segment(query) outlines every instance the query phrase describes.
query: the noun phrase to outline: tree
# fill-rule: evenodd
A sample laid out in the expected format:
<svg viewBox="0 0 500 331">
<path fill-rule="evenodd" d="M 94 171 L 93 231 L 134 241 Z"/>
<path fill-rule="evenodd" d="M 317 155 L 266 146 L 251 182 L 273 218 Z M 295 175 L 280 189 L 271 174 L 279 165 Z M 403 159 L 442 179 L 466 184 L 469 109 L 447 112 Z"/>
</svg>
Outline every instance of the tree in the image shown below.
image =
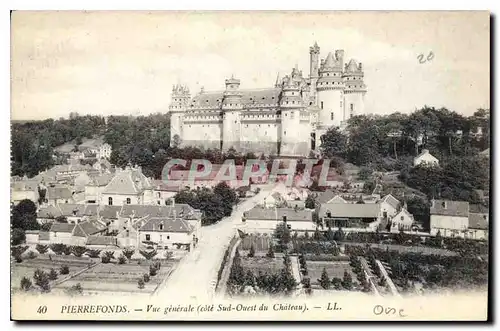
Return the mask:
<svg viewBox="0 0 500 331">
<path fill-rule="evenodd" d="M 51 268 L 49 273 L 48 276 L 50 280 L 56 280 L 58 278 L 58 274 L 56 270 L 52 268 Z"/>
<path fill-rule="evenodd" d="M 67 292 L 70 295 L 79 295 L 83 294 L 83 289 L 80 283 L 77 283 L 69 288 Z"/>
<path fill-rule="evenodd" d="M 87 255 L 92 258 L 98 258 L 100 256 L 101 252 L 101 250 L 88 249 L 86 252 Z"/>
<path fill-rule="evenodd" d="M 122 251 L 122 252 L 125 257 L 130 260 L 135 252 L 135 250 L 130 248 L 127 248 Z"/>
<path fill-rule="evenodd" d="M 310 194 L 306 199 L 305 204 L 305 208 L 312 209 L 316 208 L 315 207 L 315 200 L 312 194 Z"/>
<path fill-rule="evenodd" d="M 159 253 L 155 250 L 149 251 L 140 250 L 140 254 L 147 260 L 149 260 L 154 259 L 152 258 L 158 254 Z"/>
<path fill-rule="evenodd" d="M 274 258 L 275 256 L 274 252 L 273 247 L 274 246 L 270 245 L 268 251 L 266 255 L 266 257 L 270 258 Z"/>
<path fill-rule="evenodd" d="M 139 279 L 138 282 L 138 288 L 140 289 L 144 289 L 145 285 L 144 279 L 143 277 Z"/>
<path fill-rule="evenodd" d="M 63 275 L 69 274 L 69 270 L 70 271 L 68 266 L 66 265 L 62 265 L 60 268 L 60 274 Z"/>
<path fill-rule="evenodd" d="M 340 157 L 344 157 L 346 153 L 347 149 L 347 136 L 341 133 L 339 129 L 335 127 L 331 127 L 325 134 L 320 137 L 321 143 L 321 153 L 323 157 L 327 158 Z"/>
<path fill-rule="evenodd" d="M 29 291 L 32 287 L 32 283 L 30 279 L 26 277 L 23 277 L 20 282 L 20 286 L 21 290 L 25 291 Z"/>
<path fill-rule="evenodd" d="M 361 167 L 360 172 L 359 170 L 358 176 L 360 180 L 365 180 L 369 179 L 373 172 L 372 169 L 371 169 L 367 167 Z"/>
<path fill-rule="evenodd" d="M 255 256 L 255 252 L 254 245 L 252 244 L 249 251 L 248 256 L 249 257 L 253 257 Z"/>
<path fill-rule="evenodd" d="M 36 249 L 40 254 L 44 254 L 47 253 L 49 247 L 47 245 L 37 244 L 35 248 L 36 248 Z"/>
<path fill-rule="evenodd" d="M 323 269 L 320 280 L 319 278 L 318 281 L 323 289 L 329 289 L 330 287 L 330 280 L 328 274 L 325 267 Z"/>
<path fill-rule="evenodd" d="M 43 292 L 49 292 L 50 290 L 49 280 L 49 276 L 47 273 L 40 269 L 36 269 L 34 273 L 33 280 L 34 278 L 35 283 L 42 291 Z"/>
<path fill-rule="evenodd" d="M 346 269 L 344 272 L 342 283 L 342 287 L 347 290 L 351 290 L 353 286 L 352 279 L 352 277 L 349 272 L 348 273 Z"/>
<path fill-rule="evenodd" d="M 28 199 L 24 199 L 12 208 L 11 213 L 11 226 L 13 229 L 32 230 L 38 230 L 40 227 L 36 219 L 37 215 L 37 208 L 34 202 Z"/>
<path fill-rule="evenodd" d="M 291 240 L 291 232 L 286 222 L 281 222 L 279 223 L 278 223 L 274 231 L 273 235 L 278 241 L 278 246 L 280 251 L 286 251 Z"/>
<path fill-rule="evenodd" d="M 339 277 L 334 277 L 332 280 L 332 284 L 335 290 L 341 290 L 342 288 L 342 279 L 338 278 Z"/>
<path fill-rule="evenodd" d="M 26 239 L 25 231 L 23 229 L 19 228 L 13 228 L 11 234 L 11 241 L 12 245 L 18 245 L 24 243 Z"/>
<path fill-rule="evenodd" d="M 82 255 L 86 252 L 86 248 L 83 246 L 71 246 L 71 252 L 74 256 L 79 257 L 84 256 Z"/>
</svg>

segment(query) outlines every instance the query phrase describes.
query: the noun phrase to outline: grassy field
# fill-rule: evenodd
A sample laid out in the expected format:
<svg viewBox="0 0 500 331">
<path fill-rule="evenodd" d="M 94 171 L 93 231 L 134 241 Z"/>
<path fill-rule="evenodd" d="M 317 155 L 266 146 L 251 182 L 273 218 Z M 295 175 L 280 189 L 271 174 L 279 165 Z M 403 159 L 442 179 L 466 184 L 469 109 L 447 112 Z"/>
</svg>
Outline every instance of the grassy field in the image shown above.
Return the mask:
<svg viewBox="0 0 500 331">
<path fill-rule="evenodd" d="M 120 265 L 115 263 L 100 264 L 57 286 L 58 289 L 66 289 L 78 283 L 80 283 L 85 293 L 92 294 L 98 294 L 103 292 L 126 293 L 138 293 L 149 294 L 153 292 L 156 288 L 169 274 L 175 265 L 176 262 L 161 260 L 161 267 L 156 275 L 150 277 L 150 281 L 145 283 L 144 289 L 138 289 L 138 279 L 149 273 L 149 266 L 154 262 L 150 261 L 141 260 L 139 265 L 139 260 L 133 260 L 129 263 Z"/>
<path fill-rule="evenodd" d="M 36 269 L 41 269 L 48 273 L 52 267 L 59 273 L 61 266 L 66 265 L 68 266 L 70 271 L 69 275 L 73 274 L 93 264 L 93 260 L 91 258 L 85 257 L 78 258 L 73 256 L 57 255 L 52 255 L 50 259 L 48 255 L 39 255 L 34 259 L 25 259 L 20 263 L 12 262 L 11 267 L 11 287 L 17 290 L 20 286 L 20 280 L 24 277 L 32 278 Z M 59 279 L 69 276 L 67 275 L 59 275 Z"/>
<path fill-rule="evenodd" d="M 351 269 L 349 262 L 345 261 L 306 261 L 308 271 L 308 275 L 310 278 L 312 287 L 315 288 L 319 287 L 318 279 L 320 279 L 324 267 L 326 270 L 330 279 L 336 277 L 342 279 L 345 271 L 347 270 L 351 275 L 354 281 L 356 280 L 356 276 Z"/>
</svg>

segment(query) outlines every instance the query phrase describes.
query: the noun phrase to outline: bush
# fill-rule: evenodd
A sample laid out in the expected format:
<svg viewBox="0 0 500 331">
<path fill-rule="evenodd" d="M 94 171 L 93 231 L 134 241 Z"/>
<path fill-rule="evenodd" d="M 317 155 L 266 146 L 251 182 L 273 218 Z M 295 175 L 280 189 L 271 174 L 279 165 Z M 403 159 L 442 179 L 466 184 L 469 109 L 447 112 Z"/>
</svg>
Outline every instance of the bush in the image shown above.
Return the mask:
<svg viewBox="0 0 500 331">
<path fill-rule="evenodd" d="M 56 270 L 52 268 L 51 268 L 49 273 L 48 276 L 50 280 L 56 280 L 58 278 L 58 274 Z"/>
<path fill-rule="evenodd" d="M 107 255 L 105 255 L 101 257 L 101 258 L 102 263 L 106 263 L 104 264 L 110 263 L 111 260 L 109 256 Z"/>
<path fill-rule="evenodd" d="M 140 253 L 142 256 L 148 260 L 150 260 L 155 256 L 156 256 L 158 252 L 155 250 L 149 251 L 145 251 L 141 250 Z"/>
<path fill-rule="evenodd" d="M 112 251 L 107 251 L 103 253 L 105 254 L 104 255 L 109 258 L 109 260 L 115 259 L 114 258 L 114 252 Z"/>
<path fill-rule="evenodd" d="M 39 286 L 43 293 L 44 292 L 49 292 L 50 290 L 49 280 L 49 276 L 47 273 L 40 269 L 36 269 L 34 273 L 33 280 L 34 278 L 35 284 L 35 285 Z"/>
<path fill-rule="evenodd" d="M 66 265 L 62 265 L 60 268 L 60 274 L 63 275 L 69 274 L 70 270 L 68 266 Z"/>
<path fill-rule="evenodd" d="M 81 246 L 71 246 L 71 252 L 74 256 L 79 257 L 80 257 L 88 250 L 85 247 Z"/>
<path fill-rule="evenodd" d="M 120 255 L 118 259 L 118 264 L 125 264 L 127 262 L 127 258 L 123 255 Z"/>
<path fill-rule="evenodd" d="M 62 255 L 63 253 L 66 249 L 66 245 L 61 243 L 56 243 L 58 244 L 52 244 L 50 245 L 50 249 L 57 255 Z"/>
<path fill-rule="evenodd" d="M 100 256 L 101 252 L 101 250 L 96 250 L 90 249 L 86 251 L 86 253 L 89 257 L 94 258 L 98 258 Z"/>
<path fill-rule="evenodd" d="M 138 281 L 138 288 L 140 289 L 144 289 L 145 285 L 144 279 L 142 278 L 141 277 Z"/>
<path fill-rule="evenodd" d="M 71 246 L 65 246 L 63 250 L 64 255 L 70 255 L 72 252 Z"/>
<path fill-rule="evenodd" d="M 32 283 L 30 279 L 26 277 L 23 277 L 20 282 L 20 288 L 24 291 L 29 291 L 32 287 Z"/>
<path fill-rule="evenodd" d="M 130 260 L 133 255 L 135 252 L 135 250 L 128 248 L 126 250 L 125 248 L 122 252 L 125 257 Z"/>
<path fill-rule="evenodd" d="M 37 254 L 35 252 L 31 251 L 27 254 L 26 258 L 27 257 L 29 259 L 33 259 L 37 257 Z"/>
<path fill-rule="evenodd" d="M 146 273 L 143 275 L 144 282 L 146 282 L 146 283 L 150 281 L 150 275 Z"/>
<path fill-rule="evenodd" d="M 44 245 L 38 244 L 36 245 L 36 249 L 40 254 L 44 254 L 47 253 L 48 249 L 49 249 L 48 245 Z"/>
<path fill-rule="evenodd" d="M 167 251 L 166 250 L 165 255 L 166 260 L 171 260 L 173 257 L 173 252 L 171 251 Z"/>
<path fill-rule="evenodd" d="M 158 270 L 157 270 L 155 266 L 151 265 L 149 269 L 149 272 L 150 276 L 154 276 L 156 275 Z"/>
<path fill-rule="evenodd" d="M 19 228 L 13 228 L 11 232 L 11 244 L 14 245 L 18 245 L 25 242 L 26 237 L 25 232 L 23 229 Z"/>
<path fill-rule="evenodd" d="M 79 294 L 79 295 L 83 294 L 83 289 L 80 283 L 78 283 L 70 287 L 67 291 L 68 294 L 70 295 L 74 295 Z"/>
</svg>

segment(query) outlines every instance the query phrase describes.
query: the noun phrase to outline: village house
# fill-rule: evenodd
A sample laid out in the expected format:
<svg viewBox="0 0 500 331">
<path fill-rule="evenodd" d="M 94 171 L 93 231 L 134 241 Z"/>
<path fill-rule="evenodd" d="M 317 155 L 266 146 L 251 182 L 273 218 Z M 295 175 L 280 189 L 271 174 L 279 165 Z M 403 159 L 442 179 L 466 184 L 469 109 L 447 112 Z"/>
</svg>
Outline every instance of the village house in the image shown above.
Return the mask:
<svg viewBox="0 0 500 331">
<path fill-rule="evenodd" d="M 151 182 L 142 172 L 141 167 L 133 167 L 127 166 L 124 170 L 118 169 L 117 170 L 114 177 L 102 191 L 101 195 L 100 204 L 105 205 L 119 205 L 142 204 L 150 204 L 154 203 L 153 196 L 153 187 Z"/>
<path fill-rule="evenodd" d="M 107 159 L 98 159 L 92 166 L 93 168 L 101 173 L 109 173 L 114 172 L 114 168 L 111 164 Z"/>
<path fill-rule="evenodd" d="M 313 210 L 303 210 L 291 208 L 264 208 L 260 206 L 257 206 L 252 209 L 244 213 L 242 219 L 243 225 L 241 228 L 248 232 L 259 233 L 266 233 L 273 232 L 276 228 L 277 225 L 285 220 L 287 221 L 287 225 L 290 230 L 299 232 L 304 231 L 312 231 L 316 229 L 316 225 L 313 221 Z"/>
<path fill-rule="evenodd" d="M 423 149 L 421 153 L 413 159 L 413 164 L 415 167 L 420 165 L 431 166 L 438 166 L 439 164 L 439 160 L 431 154 L 430 154 L 429 150 L 425 149 Z"/>
<path fill-rule="evenodd" d="M 382 217 L 386 219 L 391 219 L 399 212 L 401 205 L 401 203 L 395 197 L 390 194 L 388 194 L 378 201 L 382 213 Z"/>
<path fill-rule="evenodd" d="M 162 180 L 153 180 L 152 183 L 154 200 L 155 200 L 157 205 L 167 205 L 172 198 L 180 191 L 180 186 L 173 183 L 169 183 Z"/>
<path fill-rule="evenodd" d="M 75 193 L 74 189 L 67 185 L 62 185 L 59 184 L 55 185 L 51 185 L 47 187 L 46 191 L 45 200 L 48 205 L 52 205 L 54 206 L 60 204 L 71 203 L 75 203 L 74 193 Z"/>
<path fill-rule="evenodd" d="M 107 226 L 97 219 L 90 219 L 76 224 L 72 223 L 53 223 L 49 231 L 49 240 L 50 244 L 59 243 L 78 246 L 85 246 L 88 238 L 91 236 L 99 236 L 105 234 Z"/>
<path fill-rule="evenodd" d="M 11 180 L 11 203 L 17 204 L 24 199 L 28 199 L 34 202 L 35 204 L 38 203 L 39 198 L 38 181 L 34 180 L 29 180 L 25 177 L 26 178 L 15 180 Z"/>
<path fill-rule="evenodd" d="M 58 218 L 64 217 L 67 223 L 75 224 L 86 220 L 92 217 L 98 217 L 99 213 L 99 206 L 95 205 L 78 204 L 68 203 L 69 204 L 62 203 L 64 204 L 48 205 L 40 207 L 37 213 L 37 220 L 39 224 L 52 223 Z"/>
<path fill-rule="evenodd" d="M 198 174 L 190 170 L 170 169 L 167 177 L 166 184 L 173 186 L 179 186 L 182 188 L 188 187 L 192 189 L 199 187 L 200 188 L 206 187 L 209 188 L 213 188 L 221 182 L 224 182 L 232 188 L 249 185 L 250 180 L 243 181 L 243 177 L 245 169 L 245 165 L 234 165 L 234 172 L 229 170 L 228 167 L 222 167 L 222 164 L 212 164 L 211 167 L 210 173 L 206 175 L 201 174 L 204 170 L 203 165 L 199 165 L 197 170 Z M 225 178 L 223 177 L 232 178 L 231 180 L 221 180 Z"/>
<path fill-rule="evenodd" d="M 112 149 L 111 145 L 110 145 L 106 143 L 102 143 L 104 144 L 100 145 L 98 150 L 96 154 L 97 159 L 108 159 L 111 157 Z"/>
<path fill-rule="evenodd" d="M 318 216 L 324 227 L 339 228 L 345 229 L 349 231 L 375 231 L 381 223 L 383 219 L 381 209 L 379 204 L 349 203 L 331 203 L 327 204 L 322 204 L 319 209 Z"/>
<path fill-rule="evenodd" d="M 476 239 L 489 239 L 489 208 L 483 205 L 475 204 L 470 204 L 469 209 L 469 222 L 468 229 L 467 238 Z"/>
<path fill-rule="evenodd" d="M 84 198 L 86 203 L 93 204 L 100 203 L 98 202 L 102 201 L 101 196 L 104 190 L 114 177 L 115 175 L 112 173 L 105 173 L 95 176 L 91 176 L 89 182 L 85 184 L 84 189 Z"/>
<path fill-rule="evenodd" d="M 469 203 L 465 201 L 436 200 L 432 200 L 430 210 L 430 234 L 435 236 L 439 232 L 444 237 L 463 237 L 467 231 L 469 223 Z"/>
<path fill-rule="evenodd" d="M 393 232 L 408 231 L 412 230 L 412 228 L 414 224 L 414 218 L 412 214 L 408 212 L 409 211 L 405 208 L 401 208 L 399 212 L 393 217 L 391 219 L 389 224 L 391 225 L 390 227 L 390 231 Z"/>
<path fill-rule="evenodd" d="M 138 229 L 140 242 L 147 244 L 148 242 L 152 242 L 159 246 L 167 248 L 176 248 L 180 249 L 182 246 L 189 247 L 196 243 L 196 236 L 194 233 L 194 229 L 184 219 L 179 218 L 155 217 L 151 217 L 146 220 L 142 220 Z"/>
</svg>

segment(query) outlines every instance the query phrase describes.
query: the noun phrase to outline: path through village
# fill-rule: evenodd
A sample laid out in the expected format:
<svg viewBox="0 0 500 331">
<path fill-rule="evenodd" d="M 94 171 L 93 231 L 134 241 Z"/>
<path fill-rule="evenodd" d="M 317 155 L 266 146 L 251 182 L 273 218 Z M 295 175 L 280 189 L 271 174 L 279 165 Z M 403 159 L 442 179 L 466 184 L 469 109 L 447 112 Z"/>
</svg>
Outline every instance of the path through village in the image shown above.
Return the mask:
<svg viewBox="0 0 500 331">
<path fill-rule="evenodd" d="M 244 212 L 249 210 L 262 201 L 270 193 L 271 187 L 264 188 L 255 196 L 250 198 L 236 206 L 231 216 L 222 219 L 219 223 L 210 226 L 202 227 L 200 239 L 196 248 L 182 260 L 173 272 L 156 291 L 155 295 L 172 303 L 184 300 L 202 300 L 214 297 L 218 271 L 225 251 L 231 239 L 236 233 L 236 229 L 241 223 L 241 219 Z"/>
</svg>

